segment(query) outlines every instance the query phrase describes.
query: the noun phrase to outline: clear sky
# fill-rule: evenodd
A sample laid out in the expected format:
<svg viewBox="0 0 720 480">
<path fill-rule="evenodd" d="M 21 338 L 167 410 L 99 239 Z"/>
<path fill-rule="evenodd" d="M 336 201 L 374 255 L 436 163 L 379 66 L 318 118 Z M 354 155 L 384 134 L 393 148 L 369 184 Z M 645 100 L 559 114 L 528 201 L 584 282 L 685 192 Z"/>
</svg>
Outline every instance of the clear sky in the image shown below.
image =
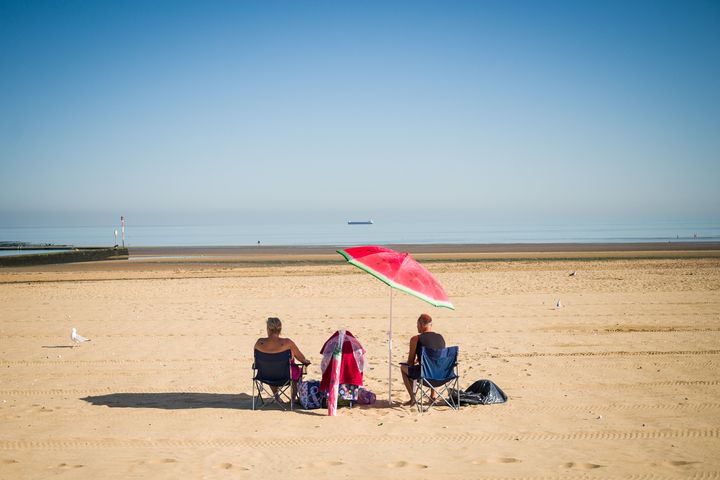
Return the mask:
<svg viewBox="0 0 720 480">
<path fill-rule="evenodd" d="M 262 1 L 36 1 L 0 0 L 0 225 L 33 215 L 204 214 L 280 212 L 374 214 L 382 210 L 504 216 L 578 216 L 590 219 L 629 216 L 661 218 L 720 217 L 720 1 L 557 1 L 382 2 Z"/>
</svg>

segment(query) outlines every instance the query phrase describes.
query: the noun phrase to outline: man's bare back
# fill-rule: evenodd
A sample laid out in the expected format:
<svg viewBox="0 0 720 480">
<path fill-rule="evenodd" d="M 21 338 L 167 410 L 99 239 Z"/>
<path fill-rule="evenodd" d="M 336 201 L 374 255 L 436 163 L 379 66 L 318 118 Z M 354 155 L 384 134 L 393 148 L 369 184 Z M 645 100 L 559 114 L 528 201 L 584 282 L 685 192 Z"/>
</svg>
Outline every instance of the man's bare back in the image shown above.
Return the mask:
<svg viewBox="0 0 720 480">
<path fill-rule="evenodd" d="M 265 353 L 279 353 L 287 350 L 291 350 L 293 358 L 297 359 L 301 363 L 309 364 L 310 363 L 300 351 L 293 341 L 288 338 L 282 338 L 278 336 L 271 335 L 271 336 L 258 339 L 254 348 L 259 351 Z"/>
</svg>

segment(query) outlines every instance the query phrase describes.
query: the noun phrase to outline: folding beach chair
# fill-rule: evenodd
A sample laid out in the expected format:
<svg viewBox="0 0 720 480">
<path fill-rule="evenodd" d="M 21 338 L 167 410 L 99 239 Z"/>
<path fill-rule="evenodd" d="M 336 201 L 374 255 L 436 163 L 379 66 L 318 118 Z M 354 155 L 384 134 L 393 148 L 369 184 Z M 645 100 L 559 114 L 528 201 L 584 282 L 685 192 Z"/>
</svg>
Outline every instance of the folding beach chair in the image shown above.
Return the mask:
<svg viewBox="0 0 720 480">
<path fill-rule="evenodd" d="M 439 349 L 421 348 L 420 376 L 417 381 L 416 403 L 420 412 L 427 411 L 430 407 L 444 404 L 456 410 L 459 410 L 459 398 L 455 401 L 449 399 L 450 389 L 454 388 L 455 392 L 459 392 L 459 383 L 458 358 L 459 348 L 456 346 Z M 433 400 L 432 396 L 433 392 L 436 396 Z"/>
<path fill-rule="evenodd" d="M 276 403 L 285 411 L 285 407 L 280 402 L 283 398 L 289 401 L 291 411 L 294 405 L 292 390 L 293 383 L 291 369 L 293 365 L 301 368 L 300 379 L 306 373 L 305 365 L 292 363 L 292 354 L 290 350 L 277 353 L 263 353 L 255 349 L 254 353 L 253 374 L 253 397 L 252 409 L 256 410 L 256 397 L 255 393 L 257 389 L 257 398 L 260 402 L 260 408 Z M 277 389 L 274 394 L 271 387 L 275 387 Z M 268 398 L 263 398 L 263 394 L 267 394 Z"/>
</svg>

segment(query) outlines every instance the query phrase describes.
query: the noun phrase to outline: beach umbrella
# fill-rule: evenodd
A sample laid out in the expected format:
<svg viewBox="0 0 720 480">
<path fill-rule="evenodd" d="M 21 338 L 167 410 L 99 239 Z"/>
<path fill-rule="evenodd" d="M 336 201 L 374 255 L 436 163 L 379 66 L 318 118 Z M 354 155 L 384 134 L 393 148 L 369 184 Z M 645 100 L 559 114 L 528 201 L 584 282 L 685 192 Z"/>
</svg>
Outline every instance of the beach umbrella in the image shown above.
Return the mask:
<svg viewBox="0 0 720 480">
<path fill-rule="evenodd" d="M 388 400 L 391 404 L 392 366 L 392 288 L 408 293 L 427 302 L 436 307 L 455 309 L 440 283 L 420 264 L 407 253 L 377 246 L 359 246 L 336 251 L 341 255 L 351 264 L 365 271 L 390 286 L 390 309 L 388 339 Z"/>
</svg>

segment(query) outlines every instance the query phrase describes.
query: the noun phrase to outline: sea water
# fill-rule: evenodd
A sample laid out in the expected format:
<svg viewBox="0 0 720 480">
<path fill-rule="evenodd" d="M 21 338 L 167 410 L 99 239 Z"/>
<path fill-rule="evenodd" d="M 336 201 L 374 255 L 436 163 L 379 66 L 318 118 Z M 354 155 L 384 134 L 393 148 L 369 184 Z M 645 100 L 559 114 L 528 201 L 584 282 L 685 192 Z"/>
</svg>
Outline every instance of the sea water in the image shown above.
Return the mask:
<svg viewBox="0 0 720 480">
<path fill-rule="evenodd" d="M 616 243 L 627 242 L 720 241 L 720 221 L 677 221 L 600 223 L 586 222 L 492 222 L 439 219 L 375 219 L 372 225 L 348 225 L 346 219 L 336 218 L 297 221 L 243 220 L 213 224 L 182 224 L 134 223 L 132 218 L 128 216 L 125 233 L 125 246 L 216 246 L 281 245 L 286 246 L 319 245 L 340 246 L 370 244 L 435 244 L 540 243 Z M 109 224 L 74 226 L 26 226 L 0 225 L 0 242 L 14 241 L 27 243 L 84 246 L 111 246 L 122 243 L 121 226 Z M 114 234 L 115 229 L 119 230 L 117 240 Z"/>
</svg>

